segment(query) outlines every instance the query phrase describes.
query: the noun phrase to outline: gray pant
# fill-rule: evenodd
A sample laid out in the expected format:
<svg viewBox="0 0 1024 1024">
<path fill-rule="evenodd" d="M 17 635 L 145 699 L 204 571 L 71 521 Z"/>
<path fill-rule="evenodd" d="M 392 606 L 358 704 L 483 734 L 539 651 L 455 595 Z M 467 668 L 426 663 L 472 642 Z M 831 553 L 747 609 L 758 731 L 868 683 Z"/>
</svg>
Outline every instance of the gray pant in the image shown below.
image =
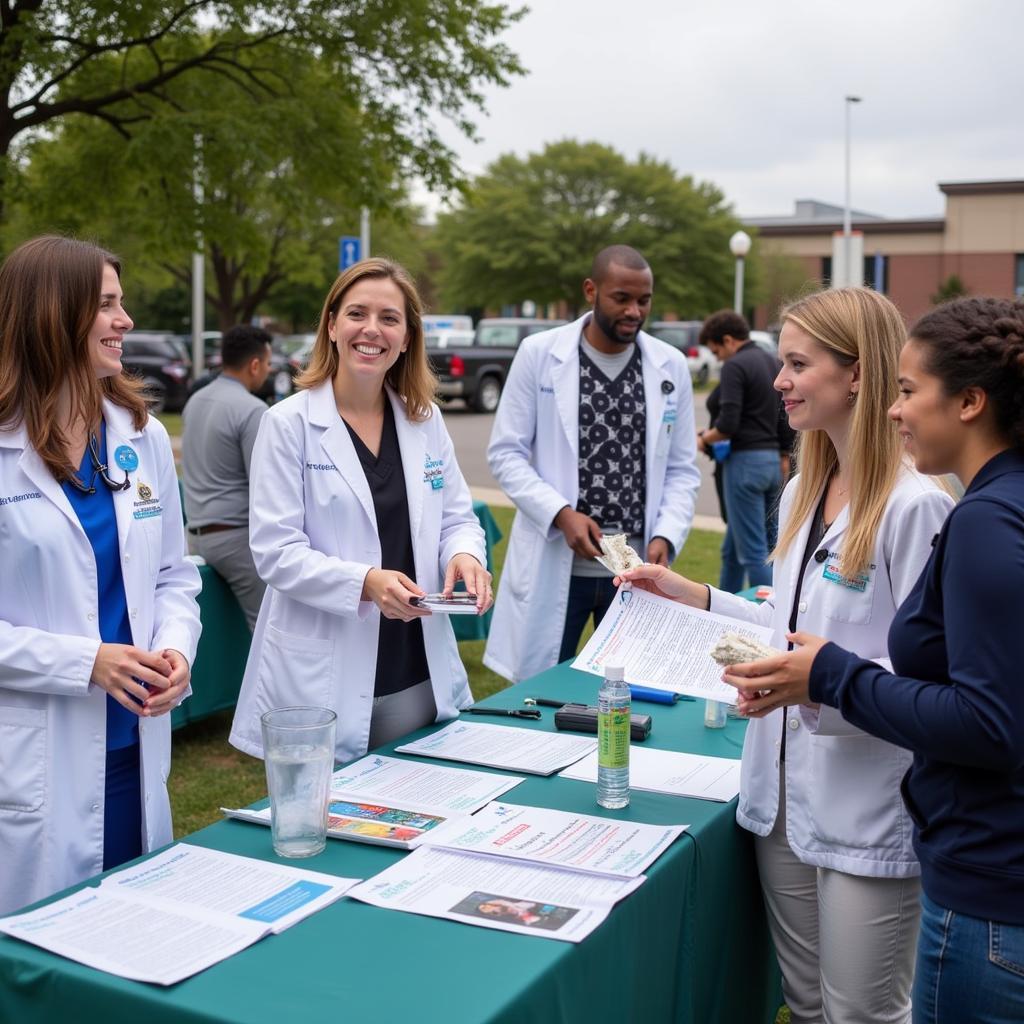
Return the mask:
<svg viewBox="0 0 1024 1024">
<path fill-rule="evenodd" d="M 795 1024 L 910 1024 L 911 996 L 920 912 L 920 879 L 865 877 L 805 864 L 794 855 L 785 834 L 786 817 L 783 778 L 778 815 L 771 835 L 755 838 L 755 852 L 772 935 L 783 979 L 783 993 Z"/>
<path fill-rule="evenodd" d="M 368 746 L 370 750 L 390 743 L 408 733 L 433 723 L 436 719 L 437 711 L 430 679 L 401 691 L 374 698 Z"/>
<path fill-rule="evenodd" d="M 234 529 L 212 532 L 198 536 L 188 533 L 190 553 L 200 555 L 226 581 L 239 603 L 245 615 L 250 631 L 254 629 L 266 585 L 258 576 L 253 560 L 249 543 L 249 531 L 245 525 Z"/>
</svg>

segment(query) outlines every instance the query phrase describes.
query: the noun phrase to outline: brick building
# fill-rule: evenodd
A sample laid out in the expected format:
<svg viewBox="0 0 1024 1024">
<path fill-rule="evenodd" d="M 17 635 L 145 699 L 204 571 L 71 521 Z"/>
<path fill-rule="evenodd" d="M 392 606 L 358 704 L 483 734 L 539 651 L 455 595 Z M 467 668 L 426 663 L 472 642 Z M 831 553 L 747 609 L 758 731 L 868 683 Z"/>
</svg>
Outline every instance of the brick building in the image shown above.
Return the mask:
<svg viewBox="0 0 1024 1024">
<path fill-rule="evenodd" d="M 940 183 L 938 187 L 945 197 L 945 216 L 932 218 L 890 219 L 852 210 L 852 229 L 862 234 L 864 283 L 879 288 L 897 304 L 909 322 L 933 307 L 932 299 L 952 277 L 958 278 L 967 292 L 1001 297 L 1024 296 L 1024 180 Z M 767 244 L 804 262 L 809 282 L 830 283 L 834 238 L 842 232 L 843 208 L 810 200 L 798 200 L 792 217 L 744 218 Z M 764 306 L 754 310 L 754 325 L 763 328 L 774 311 Z"/>
</svg>

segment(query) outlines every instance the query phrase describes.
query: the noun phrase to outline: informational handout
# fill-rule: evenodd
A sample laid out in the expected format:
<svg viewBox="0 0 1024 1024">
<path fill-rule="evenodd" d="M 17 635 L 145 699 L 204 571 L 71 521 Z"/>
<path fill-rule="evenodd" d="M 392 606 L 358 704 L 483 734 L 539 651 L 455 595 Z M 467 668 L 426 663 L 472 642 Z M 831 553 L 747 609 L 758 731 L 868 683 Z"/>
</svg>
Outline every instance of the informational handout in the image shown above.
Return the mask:
<svg viewBox="0 0 1024 1024">
<path fill-rule="evenodd" d="M 740 786 L 740 760 L 662 750 L 634 745 L 630 749 L 630 787 L 634 789 L 726 803 L 738 794 Z M 597 779 L 597 754 L 587 757 L 561 772 L 561 777 L 595 784 Z"/>
<path fill-rule="evenodd" d="M 0 931 L 92 967 L 129 979 L 167 985 L 180 981 L 244 949 L 266 935 L 277 933 L 341 897 L 359 880 L 306 871 L 179 843 L 153 858 L 107 877 L 98 888 L 88 888 L 28 913 L 0 918 Z"/>
<path fill-rule="evenodd" d="M 545 776 L 550 775 L 596 750 L 597 739 L 522 728 L 457 721 L 424 738 L 396 748 L 396 752 L 469 763 Z"/>
<path fill-rule="evenodd" d="M 327 834 L 332 837 L 408 849 L 414 848 L 424 836 L 446 823 L 465 817 L 523 781 L 523 777 L 501 775 L 375 755 L 370 755 L 333 773 L 328 811 Z M 270 826 L 270 809 L 221 809 L 228 817 Z"/>
<path fill-rule="evenodd" d="M 427 846 L 422 846 L 391 867 L 349 891 L 351 897 L 379 907 L 431 916 L 521 934 L 573 942 L 580 942 L 604 920 L 616 902 L 633 892 L 647 879 L 642 875 L 626 880 Z"/>
<path fill-rule="evenodd" d="M 423 841 L 428 844 L 437 844 L 449 849 L 516 859 L 620 878 L 636 878 L 666 850 L 685 829 L 682 825 L 659 826 L 494 801 L 457 828 L 450 828 Z"/>
<path fill-rule="evenodd" d="M 722 669 L 709 654 L 724 632 L 730 631 L 768 643 L 772 634 L 770 629 L 747 622 L 692 608 L 633 587 L 629 589 L 620 588 L 600 624 L 573 663 L 573 668 L 602 676 L 606 665 L 622 665 L 627 683 L 664 689 L 677 693 L 735 703 L 737 694 L 735 689 L 721 681 Z"/>
</svg>

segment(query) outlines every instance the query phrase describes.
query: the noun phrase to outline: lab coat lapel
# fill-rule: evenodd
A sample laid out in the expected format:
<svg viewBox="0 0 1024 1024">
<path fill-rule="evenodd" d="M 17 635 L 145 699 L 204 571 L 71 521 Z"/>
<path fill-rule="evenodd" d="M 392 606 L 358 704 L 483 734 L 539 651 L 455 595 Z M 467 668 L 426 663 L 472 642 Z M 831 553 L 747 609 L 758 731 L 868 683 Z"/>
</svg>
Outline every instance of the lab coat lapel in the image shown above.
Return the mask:
<svg viewBox="0 0 1024 1024">
<path fill-rule="evenodd" d="M 578 459 L 579 447 L 579 353 L 580 333 L 586 317 L 559 329 L 559 335 L 551 350 L 554 363 L 552 370 L 552 385 L 561 423 L 574 457 Z"/>
<path fill-rule="evenodd" d="M 35 449 L 30 446 L 26 437 L 26 442 L 18 463 L 19 467 L 37 489 L 61 511 L 84 536 L 80 522 L 61 486 Z"/>
<path fill-rule="evenodd" d="M 425 461 L 429 458 L 438 459 L 440 452 L 427 452 L 424 425 L 411 423 L 407 418 L 405 403 L 389 388 L 387 393 L 392 405 L 406 488 L 411 537 L 415 540 L 418 535 L 423 507 L 425 485 L 424 478 Z M 434 415 L 439 415 L 435 409 Z"/>
<path fill-rule="evenodd" d="M 358 500 L 370 522 L 373 532 L 377 533 L 376 516 L 368 483 L 346 425 L 337 411 L 331 380 L 310 390 L 309 401 L 310 423 L 325 430 L 320 439 L 320 446 Z"/>
<path fill-rule="evenodd" d="M 638 340 L 642 358 L 642 370 L 644 386 L 645 414 L 645 463 L 648 493 L 656 476 L 654 472 L 655 455 L 665 408 L 669 395 L 663 389 L 662 385 L 667 379 L 675 390 L 675 385 L 670 374 L 665 370 L 663 353 L 659 352 L 656 346 L 666 344 L 640 334 Z M 676 430 L 677 424 L 673 423 L 671 428 Z"/>
</svg>

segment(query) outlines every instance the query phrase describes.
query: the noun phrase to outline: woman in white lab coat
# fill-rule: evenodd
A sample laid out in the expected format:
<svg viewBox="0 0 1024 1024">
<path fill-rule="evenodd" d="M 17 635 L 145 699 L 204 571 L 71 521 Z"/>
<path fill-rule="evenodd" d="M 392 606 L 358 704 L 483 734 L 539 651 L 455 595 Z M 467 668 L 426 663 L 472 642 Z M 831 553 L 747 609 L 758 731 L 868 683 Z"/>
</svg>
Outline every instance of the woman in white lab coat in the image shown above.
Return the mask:
<svg viewBox="0 0 1024 1024">
<path fill-rule="evenodd" d="M 426 357 L 419 298 L 411 279 L 399 265 L 377 258 L 361 261 L 340 275 L 326 298 L 309 367 L 298 382 L 305 389 L 273 407 L 263 419 L 252 457 L 250 536 L 255 565 L 268 586 L 258 619 L 229 741 L 241 750 L 262 757 L 261 714 L 273 708 L 295 705 L 325 706 L 337 712 L 336 757 L 346 761 L 428 723 L 451 718 L 473 701 L 448 615 L 429 613 L 411 602 L 429 592 L 449 592 L 462 579 L 482 614 L 492 602 L 483 535 L 440 412 L 431 400 L 435 383 Z"/>
<path fill-rule="evenodd" d="M 920 475 L 902 458 L 897 434 L 886 414 L 897 394 L 897 360 L 906 332 L 894 305 L 873 290 L 856 288 L 825 291 L 800 300 L 785 311 L 779 349 L 784 365 L 776 380 L 791 425 L 798 431 L 798 474 L 786 488 L 781 502 L 779 543 L 774 553 L 774 597 L 761 606 L 652 566 L 634 570 L 623 577 L 689 605 L 774 627 L 774 646 L 786 648 L 788 634 L 799 630 L 823 636 L 867 658 L 886 661 L 888 629 L 897 608 L 917 580 L 953 501 L 930 478 Z M 763 891 L 793 1022 L 908 1021 L 919 908 L 919 867 L 912 848 L 912 827 L 898 788 L 912 754 L 849 725 L 832 707 L 785 707 L 747 726 L 737 822 L 753 833 Z"/>
<path fill-rule="evenodd" d="M 187 560 L 173 455 L 164 426 L 147 415 L 139 384 L 121 377 L 121 339 L 133 323 L 123 309 L 118 260 L 92 245 L 55 236 L 28 241 L 9 255 L 0 273 L 0 655 L 0 913 L 11 911 L 171 841 L 171 815 L 166 783 L 170 765 L 170 711 L 187 693 L 190 666 L 199 637 L 198 572 Z"/>
</svg>

